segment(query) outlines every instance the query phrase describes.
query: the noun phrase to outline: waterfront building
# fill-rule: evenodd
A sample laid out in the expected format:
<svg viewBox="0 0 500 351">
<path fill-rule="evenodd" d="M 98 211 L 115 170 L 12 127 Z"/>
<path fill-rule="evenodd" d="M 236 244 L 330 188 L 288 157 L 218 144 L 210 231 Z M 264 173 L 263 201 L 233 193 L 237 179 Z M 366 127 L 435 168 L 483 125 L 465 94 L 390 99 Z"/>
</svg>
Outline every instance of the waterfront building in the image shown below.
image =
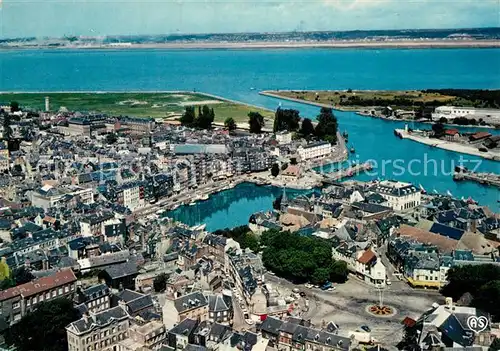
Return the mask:
<svg viewBox="0 0 500 351">
<path fill-rule="evenodd" d="M 311 143 L 305 146 L 299 146 L 297 151 L 302 161 L 304 161 L 328 156 L 331 155 L 332 147 L 330 143 L 325 141 Z"/>
<path fill-rule="evenodd" d="M 443 106 L 438 106 L 432 114 L 432 120 L 438 120 L 441 118 L 453 119 L 459 117 L 464 117 L 469 119 L 473 119 L 477 121 L 482 120 L 487 124 L 497 125 L 500 124 L 500 109 L 488 109 L 469 107 Z"/>
<path fill-rule="evenodd" d="M 378 193 L 387 200 L 387 205 L 396 211 L 404 211 L 413 209 L 421 204 L 421 191 L 411 184 L 392 180 L 380 181 L 374 188 L 374 191 Z"/>
<path fill-rule="evenodd" d="M 90 204 L 94 203 L 93 190 L 90 188 L 82 188 L 77 186 L 59 187 L 54 187 L 50 185 L 45 185 L 33 191 L 31 201 L 33 206 L 37 206 L 46 210 L 49 208 L 63 206 L 72 201 L 79 202 L 85 204 Z"/>
</svg>

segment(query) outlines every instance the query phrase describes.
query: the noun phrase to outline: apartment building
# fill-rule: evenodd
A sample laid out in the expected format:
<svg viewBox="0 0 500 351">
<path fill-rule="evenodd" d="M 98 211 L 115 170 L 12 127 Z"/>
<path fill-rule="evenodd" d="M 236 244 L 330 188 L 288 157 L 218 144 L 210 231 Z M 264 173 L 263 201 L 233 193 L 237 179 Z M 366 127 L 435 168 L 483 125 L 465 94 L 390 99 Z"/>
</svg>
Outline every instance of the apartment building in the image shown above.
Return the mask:
<svg viewBox="0 0 500 351">
<path fill-rule="evenodd" d="M 164 341 L 166 340 L 167 334 L 165 326 L 159 321 L 154 320 L 143 325 L 134 325 L 129 328 L 129 337 L 119 343 L 119 351 L 139 351 L 160 350 Z"/>
<path fill-rule="evenodd" d="M 118 306 L 113 308 L 96 313 L 85 314 L 82 318 L 66 326 L 68 346 L 68 351 L 96 351 L 100 350 L 107 351 L 120 351 L 119 343 L 127 338 L 130 326 L 129 315 L 122 307 Z"/>
<path fill-rule="evenodd" d="M 397 181 L 387 180 L 378 183 L 374 190 L 387 200 L 387 205 L 396 211 L 403 211 L 412 209 L 419 206 L 421 203 L 421 191 L 411 184 Z"/>
<path fill-rule="evenodd" d="M 6 322 L 12 325 L 17 322 L 30 311 L 34 310 L 39 303 L 53 300 L 54 299 L 64 297 L 72 299 L 76 291 L 76 283 L 77 279 L 71 269 L 66 269 L 57 272 L 49 276 L 43 277 L 21 285 L 0 291 L 0 312 Z"/>
<path fill-rule="evenodd" d="M 80 222 L 81 236 L 98 236 L 104 234 L 104 226 L 109 223 L 114 219 L 114 213 L 110 212 L 99 212 L 95 213 L 85 216 Z"/>
<path fill-rule="evenodd" d="M 167 300 L 163 308 L 163 323 L 167 328 L 171 328 L 176 324 L 186 319 L 190 319 L 204 321 L 209 319 L 209 305 L 207 300 L 201 292 L 194 292 L 180 297 L 172 301 Z"/>
<path fill-rule="evenodd" d="M 46 185 L 33 192 L 31 200 L 33 206 L 40 207 L 46 210 L 52 207 L 59 207 L 65 205 L 69 201 L 76 198 L 80 202 L 84 204 L 90 204 L 94 203 L 93 190 L 90 188 L 82 188 L 75 186 L 57 188 L 49 185 Z"/>
<path fill-rule="evenodd" d="M 83 290 L 79 290 L 75 298 L 75 302 L 78 304 L 77 307 L 80 311 L 96 313 L 106 310 L 110 308 L 110 291 L 108 287 L 104 284 L 100 284 L 89 287 Z"/>
<path fill-rule="evenodd" d="M 297 151 L 302 161 L 323 157 L 329 156 L 332 151 L 332 147 L 330 143 L 325 141 L 320 141 L 322 142 L 311 143 L 305 146 L 300 146 Z"/>
</svg>

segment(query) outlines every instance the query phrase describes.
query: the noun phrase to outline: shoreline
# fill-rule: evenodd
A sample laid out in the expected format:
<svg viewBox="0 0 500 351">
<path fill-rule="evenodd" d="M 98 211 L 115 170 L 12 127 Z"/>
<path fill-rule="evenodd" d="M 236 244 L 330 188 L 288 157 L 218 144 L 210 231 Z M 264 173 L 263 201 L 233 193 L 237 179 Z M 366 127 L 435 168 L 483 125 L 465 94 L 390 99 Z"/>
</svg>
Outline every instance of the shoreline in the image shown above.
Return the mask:
<svg viewBox="0 0 500 351">
<path fill-rule="evenodd" d="M 442 39 L 438 40 L 408 40 L 374 41 L 357 40 L 349 41 L 328 41 L 314 42 L 310 41 L 296 42 L 279 42 L 267 41 L 245 42 L 185 42 L 157 43 L 131 44 L 125 43 L 118 45 L 109 44 L 49 46 L 50 45 L 28 46 L 8 46 L 6 45 L 0 46 L 0 51 L 17 50 L 112 50 L 135 49 L 173 49 L 177 50 L 190 49 L 237 49 L 241 50 L 250 49 L 300 49 L 315 48 L 338 49 L 366 48 L 371 49 L 427 49 L 438 48 L 442 49 L 451 48 L 500 48 L 500 40 L 451 40 Z"/>
<path fill-rule="evenodd" d="M 405 118 L 400 119 L 383 117 L 375 115 L 367 114 L 362 112 L 363 108 L 357 107 L 341 107 L 334 105 L 314 102 L 306 100 L 283 96 L 277 94 L 272 91 L 262 91 L 258 94 L 265 96 L 273 98 L 280 99 L 302 104 L 318 107 L 323 107 L 330 108 L 336 111 L 345 112 L 353 112 L 357 115 L 363 117 L 374 118 L 383 120 L 391 122 L 411 122 L 427 124 L 433 125 L 436 122 L 425 120 L 417 120 Z M 466 127 L 473 128 L 494 129 L 498 129 L 500 126 L 488 125 L 461 125 L 449 123 L 444 123 L 443 125 L 451 127 Z M 294 90 L 281 90 L 284 91 L 289 92 Z M 374 91 L 372 90 L 365 90 L 368 91 Z M 313 92 L 315 90 L 309 90 Z M 332 90 L 333 93 L 336 90 Z"/>
<path fill-rule="evenodd" d="M 464 145 L 443 140 L 437 139 L 433 139 L 426 137 L 417 136 L 409 133 L 402 129 L 394 129 L 394 133 L 402 139 L 406 139 L 426 145 L 432 147 L 439 148 L 444 150 L 449 151 L 476 156 L 486 159 L 499 162 L 500 160 L 500 154 L 484 153 L 473 147 L 468 145 Z"/>
</svg>

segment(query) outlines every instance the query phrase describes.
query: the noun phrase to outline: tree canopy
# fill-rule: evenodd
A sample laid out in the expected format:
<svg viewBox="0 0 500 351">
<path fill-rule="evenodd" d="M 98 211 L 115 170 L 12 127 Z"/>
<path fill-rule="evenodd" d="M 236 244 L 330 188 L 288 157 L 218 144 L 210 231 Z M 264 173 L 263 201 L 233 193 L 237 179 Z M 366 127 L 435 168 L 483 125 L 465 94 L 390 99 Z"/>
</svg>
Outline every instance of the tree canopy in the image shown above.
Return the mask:
<svg viewBox="0 0 500 351">
<path fill-rule="evenodd" d="M 224 121 L 224 125 L 227 130 L 232 131 L 236 129 L 237 127 L 235 120 L 231 117 L 229 117 Z"/>
<path fill-rule="evenodd" d="M 322 284 L 327 281 L 338 282 L 346 282 L 348 271 L 345 263 L 340 261 L 333 260 L 331 244 L 326 240 L 313 236 L 309 237 L 287 231 L 270 230 L 263 233 L 261 237 L 261 244 L 264 248 L 263 253 L 263 262 L 266 268 L 270 270 L 279 276 L 297 283 L 303 283 L 309 281 L 316 284 Z"/>
<path fill-rule="evenodd" d="M 279 165 L 277 163 L 273 163 L 272 167 L 271 168 L 271 174 L 273 177 L 277 177 L 279 175 L 280 171 Z"/>
<path fill-rule="evenodd" d="M 337 142 L 337 134 L 338 126 L 336 117 L 335 117 L 331 108 L 322 107 L 319 114 L 317 118 L 318 123 L 315 129 L 315 135 L 319 138 L 334 144 Z"/>
<path fill-rule="evenodd" d="M 249 118 L 249 127 L 250 133 L 261 133 L 262 129 L 264 125 L 264 118 L 260 113 L 256 112 L 249 112 L 248 116 Z"/>
<path fill-rule="evenodd" d="M 206 104 L 202 106 L 198 106 L 198 116 L 196 116 L 195 107 L 193 106 L 186 106 L 185 111 L 183 115 L 180 119 L 181 124 L 188 127 L 204 129 L 211 129 L 213 121 L 214 121 L 215 115 L 213 108 L 209 108 Z"/>
<path fill-rule="evenodd" d="M 443 296 L 452 297 L 455 301 L 468 291 L 473 297 L 472 306 L 488 312 L 492 315 L 494 320 L 500 320 L 500 306 L 497 301 L 500 301 L 500 267 L 490 264 L 484 264 L 480 265 L 468 265 L 452 267 L 448 272 L 448 279 L 449 283 L 442 289 Z"/>
<path fill-rule="evenodd" d="M 162 273 L 154 278 L 153 283 L 153 288 L 155 292 L 162 292 L 166 290 L 166 287 L 169 276 L 165 273 Z"/>
<path fill-rule="evenodd" d="M 301 126 L 300 133 L 305 137 L 307 137 L 314 134 L 315 130 L 311 120 L 308 118 L 304 118 Z"/>
<path fill-rule="evenodd" d="M 283 109 L 279 107 L 275 112 L 275 116 L 273 128 L 273 132 L 283 131 L 284 130 L 291 131 L 295 131 L 299 129 L 299 124 L 300 120 L 299 111 L 292 109 Z"/>
<path fill-rule="evenodd" d="M 235 241 L 239 243 L 242 249 L 249 248 L 254 252 L 260 252 L 260 244 L 258 239 L 251 231 L 247 225 L 242 226 L 236 227 L 232 229 L 227 228 L 220 230 L 215 231 L 213 234 L 220 235 L 225 237 L 234 239 Z"/>
<path fill-rule="evenodd" d="M 35 278 L 28 269 L 27 269 L 23 266 L 20 267 L 15 269 L 11 272 L 11 273 L 9 277 L 0 281 L 0 289 L 6 289 L 29 282 Z"/>
<path fill-rule="evenodd" d="M 52 351 L 67 350 L 67 345 L 66 326 L 79 318 L 79 313 L 73 306 L 73 302 L 67 299 L 61 298 L 50 301 L 40 303 L 35 311 L 31 312 L 26 315 L 17 323 L 7 329 L 5 333 L 5 340 L 8 345 L 14 345 L 18 351 L 24 351 L 41 350 Z"/>
<path fill-rule="evenodd" d="M 18 102 L 16 101 L 11 101 L 10 106 L 11 113 L 12 112 L 16 112 L 20 110 L 20 106 Z"/>
</svg>

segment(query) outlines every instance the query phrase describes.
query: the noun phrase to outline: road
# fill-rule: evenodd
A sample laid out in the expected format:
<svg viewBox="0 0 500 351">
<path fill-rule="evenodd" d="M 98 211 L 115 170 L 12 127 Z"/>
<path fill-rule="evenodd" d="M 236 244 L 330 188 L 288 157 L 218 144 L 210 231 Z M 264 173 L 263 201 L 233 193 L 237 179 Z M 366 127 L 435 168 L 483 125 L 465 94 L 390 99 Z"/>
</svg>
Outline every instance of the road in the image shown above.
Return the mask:
<svg viewBox="0 0 500 351">
<path fill-rule="evenodd" d="M 434 291 L 414 290 L 402 282 L 395 283 L 383 290 L 383 302 L 397 310 L 396 314 L 391 317 L 376 317 L 366 312 L 367 306 L 379 303 L 379 290 L 353 277 L 343 284 L 335 284 L 336 290 L 331 292 L 314 289 L 307 289 L 303 286 L 298 286 L 272 275 L 265 274 L 266 281 L 291 289 L 298 287 L 308 295 L 310 302 L 310 311 L 304 315 L 304 319 L 310 319 L 318 327 L 331 321 L 336 322 L 344 332 L 358 330 L 361 325 L 368 325 L 372 331 L 372 337 L 381 343 L 392 347 L 401 340 L 403 328 L 401 322 L 405 317 L 418 318 L 421 314 L 429 309 L 434 302 L 442 302 L 443 298 L 440 294 Z"/>
</svg>

